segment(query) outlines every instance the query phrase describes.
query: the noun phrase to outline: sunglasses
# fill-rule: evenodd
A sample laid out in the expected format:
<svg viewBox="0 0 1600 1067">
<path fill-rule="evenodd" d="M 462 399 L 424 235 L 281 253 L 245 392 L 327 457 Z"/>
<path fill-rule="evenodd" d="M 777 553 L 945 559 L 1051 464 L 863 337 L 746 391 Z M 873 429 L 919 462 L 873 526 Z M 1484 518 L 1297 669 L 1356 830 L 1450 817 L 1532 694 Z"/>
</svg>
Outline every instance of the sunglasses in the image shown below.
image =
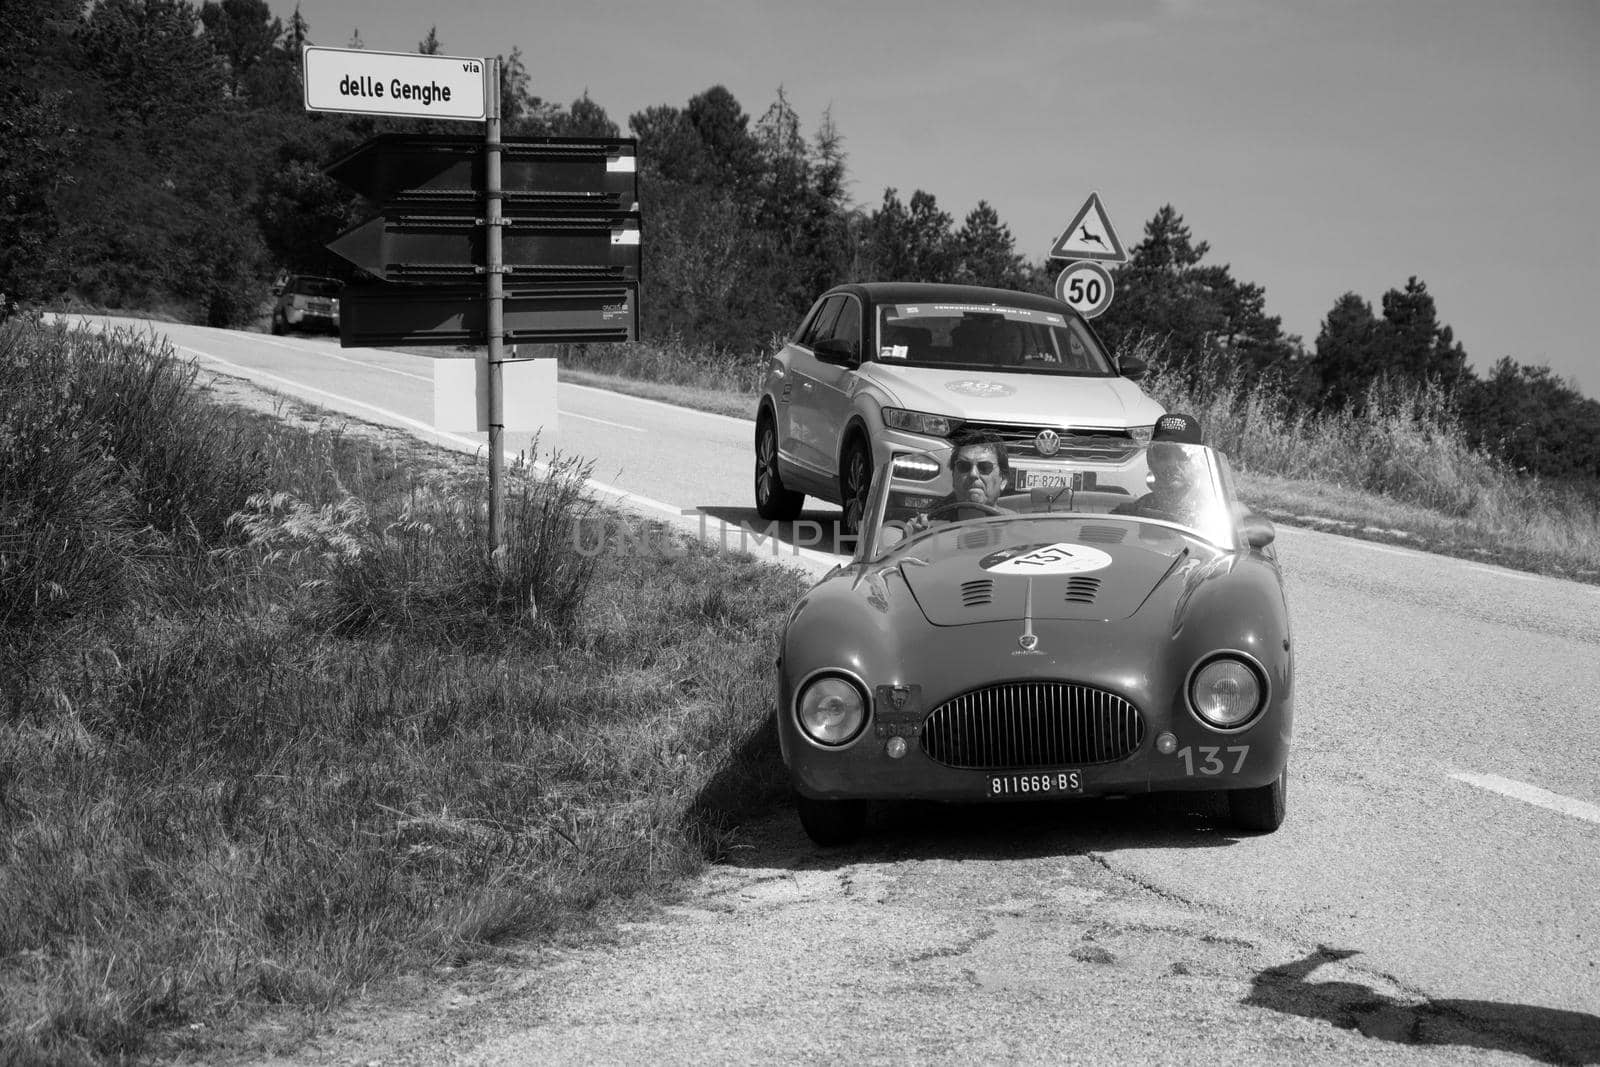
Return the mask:
<svg viewBox="0 0 1600 1067">
<path fill-rule="evenodd" d="M 975 468 L 981 476 L 987 476 L 993 474 L 998 465 L 996 461 L 986 460 L 976 462 L 965 459 L 957 459 L 954 464 L 954 470 L 960 474 L 967 474 L 972 472 Z"/>
</svg>

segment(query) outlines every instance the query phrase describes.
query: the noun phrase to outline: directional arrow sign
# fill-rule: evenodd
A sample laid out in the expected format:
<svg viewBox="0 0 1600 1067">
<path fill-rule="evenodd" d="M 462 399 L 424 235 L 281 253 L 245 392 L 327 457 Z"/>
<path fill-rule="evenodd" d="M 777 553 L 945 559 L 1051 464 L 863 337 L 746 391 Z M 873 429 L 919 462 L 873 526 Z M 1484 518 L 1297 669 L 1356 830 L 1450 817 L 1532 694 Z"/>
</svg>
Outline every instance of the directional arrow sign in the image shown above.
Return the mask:
<svg viewBox="0 0 1600 1067">
<path fill-rule="evenodd" d="M 483 345 L 487 336 L 487 305 L 481 287 L 423 287 L 375 284 L 346 286 L 341 295 L 340 318 L 341 347 L 366 347 L 382 345 Z M 637 288 L 635 284 L 543 286 L 522 290 L 512 281 L 503 296 L 504 343 L 614 342 L 637 339 Z"/>
<path fill-rule="evenodd" d="M 507 206 L 528 206 L 542 212 L 573 211 L 599 214 L 634 210 L 637 200 L 636 140 L 630 139 L 523 138 L 506 140 L 501 146 L 501 185 Z M 371 200 L 388 203 L 396 200 L 470 204 L 481 202 L 485 179 L 483 140 L 465 137 L 386 134 L 377 136 L 325 167 L 325 173 Z"/>
<path fill-rule="evenodd" d="M 522 280 L 574 281 L 593 280 L 637 281 L 640 275 L 640 224 L 638 212 L 604 217 L 554 216 L 542 217 L 510 216 L 503 232 L 503 263 L 514 284 Z M 486 260 L 486 229 L 481 220 L 466 216 L 417 214 L 375 218 L 344 232 L 326 247 L 368 273 L 386 281 L 470 280 L 482 273 Z"/>
<path fill-rule="evenodd" d="M 1093 192 L 1074 218 L 1057 240 L 1050 253 L 1050 257 L 1078 261 L 1127 262 L 1128 256 L 1114 230 L 1097 192 Z"/>
</svg>

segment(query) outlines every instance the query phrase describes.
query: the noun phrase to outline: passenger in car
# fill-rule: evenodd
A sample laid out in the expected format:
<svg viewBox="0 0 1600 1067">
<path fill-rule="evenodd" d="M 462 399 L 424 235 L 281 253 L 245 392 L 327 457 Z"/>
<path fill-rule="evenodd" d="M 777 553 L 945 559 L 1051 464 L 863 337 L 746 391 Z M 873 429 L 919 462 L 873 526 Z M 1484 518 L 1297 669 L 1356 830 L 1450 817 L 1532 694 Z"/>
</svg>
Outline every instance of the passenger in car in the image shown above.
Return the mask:
<svg viewBox="0 0 1600 1067">
<path fill-rule="evenodd" d="M 893 324 L 883 326 L 882 342 L 885 348 L 893 350 L 905 349 L 901 356 L 892 358 L 902 358 L 912 361 L 926 361 L 932 341 L 931 331 L 921 327 Z"/>
<path fill-rule="evenodd" d="M 1135 500 L 1112 508 L 1112 514 L 1131 515 L 1193 525 L 1198 519 L 1200 509 L 1209 499 L 1197 483 L 1201 468 L 1197 454 L 1203 439 L 1198 420 L 1186 414 L 1170 413 L 1159 418 L 1146 453 L 1151 479 L 1151 491 Z"/>
</svg>

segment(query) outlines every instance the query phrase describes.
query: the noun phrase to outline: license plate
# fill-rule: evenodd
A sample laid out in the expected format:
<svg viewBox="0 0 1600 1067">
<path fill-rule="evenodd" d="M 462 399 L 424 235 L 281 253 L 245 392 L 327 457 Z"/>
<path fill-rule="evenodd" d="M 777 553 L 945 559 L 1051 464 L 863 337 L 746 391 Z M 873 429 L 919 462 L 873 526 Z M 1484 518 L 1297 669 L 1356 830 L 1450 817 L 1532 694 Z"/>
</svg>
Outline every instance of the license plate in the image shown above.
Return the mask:
<svg viewBox="0 0 1600 1067">
<path fill-rule="evenodd" d="M 1081 794 L 1083 790 L 1082 772 L 1078 770 L 1062 770 L 1062 771 L 993 775 L 988 776 L 987 796 L 996 799 Z"/>
<path fill-rule="evenodd" d="M 1015 481 L 1017 490 L 1022 491 L 1038 488 L 1045 489 L 1057 489 L 1066 488 L 1072 484 L 1072 472 L 1046 472 L 1018 468 L 1015 472 Z"/>
</svg>

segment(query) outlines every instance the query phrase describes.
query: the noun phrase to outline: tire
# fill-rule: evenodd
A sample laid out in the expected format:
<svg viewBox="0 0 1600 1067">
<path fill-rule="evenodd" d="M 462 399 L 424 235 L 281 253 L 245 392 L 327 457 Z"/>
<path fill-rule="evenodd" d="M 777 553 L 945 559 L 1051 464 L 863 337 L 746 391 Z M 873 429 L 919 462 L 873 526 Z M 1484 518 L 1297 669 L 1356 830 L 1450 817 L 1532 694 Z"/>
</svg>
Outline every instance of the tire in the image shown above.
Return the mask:
<svg viewBox="0 0 1600 1067">
<path fill-rule="evenodd" d="M 756 435 L 754 487 L 757 513 L 763 520 L 792 521 L 800 515 L 805 495 L 785 488 L 779 474 L 775 424 L 771 416 L 765 415 L 758 420 Z"/>
<path fill-rule="evenodd" d="M 858 800 L 818 800 L 801 796 L 797 798 L 798 813 L 803 828 L 810 839 L 819 846 L 836 847 L 850 844 L 859 838 L 865 822 L 866 802 Z"/>
<path fill-rule="evenodd" d="M 1264 786 L 1254 788 L 1228 791 L 1227 795 L 1230 817 L 1234 827 L 1248 832 L 1269 833 L 1278 830 L 1286 816 L 1287 772 L 1286 767 L 1276 780 Z"/>
<path fill-rule="evenodd" d="M 287 331 L 286 323 L 278 313 L 274 312 L 271 322 L 271 334 L 279 336 L 284 335 Z"/>
<path fill-rule="evenodd" d="M 871 452 L 867 442 L 857 435 L 846 448 L 842 458 L 839 477 L 841 505 L 845 512 L 840 526 L 847 536 L 858 536 L 865 509 L 873 472 Z"/>
</svg>

